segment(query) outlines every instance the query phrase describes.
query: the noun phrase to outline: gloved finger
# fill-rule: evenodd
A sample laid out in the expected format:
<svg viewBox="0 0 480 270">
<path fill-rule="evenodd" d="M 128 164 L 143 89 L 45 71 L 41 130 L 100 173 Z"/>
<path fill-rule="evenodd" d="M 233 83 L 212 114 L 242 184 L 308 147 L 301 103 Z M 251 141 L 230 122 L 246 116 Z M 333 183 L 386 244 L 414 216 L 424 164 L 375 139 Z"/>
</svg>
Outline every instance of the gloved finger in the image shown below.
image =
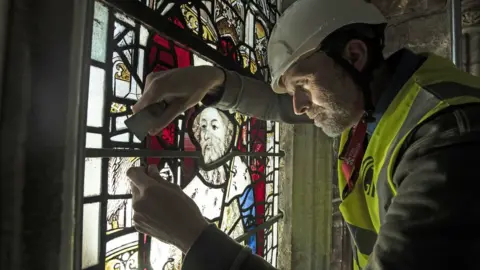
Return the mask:
<svg viewBox="0 0 480 270">
<path fill-rule="evenodd" d="M 140 192 L 144 192 L 142 191 L 149 186 L 157 184 L 156 183 L 156 181 L 149 176 L 147 175 L 145 167 L 132 167 L 127 170 L 127 177 L 129 177 L 132 183 L 138 188 Z"/>
<path fill-rule="evenodd" d="M 135 185 L 131 180 L 130 184 L 132 193 L 132 203 L 138 202 L 137 201 L 141 199 L 142 194 L 141 194 L 139 189 L 135 186 Z"/>
<path fill-rule="evenodd" d="M 157 167 L 157 165 L 151 164 L 149 164 L 147 170 L 147 174 L 152 177 L 159 175 L 159 171 Z"/>
<path fill-rule="evenodd" d="M 133 112 L 136 113 L 142 110 L 148 106 L 152 104 L 157 103 L 163 100 L 166 96 L 167 92 L 162 87 L 158 85 L 159 79 L 166 75 L 167 71 L 161 71 L 148 74 L 145 83 L 145 90 L 143 94 L 139 99 L 136 104 L 131 107 Z"/>
<path fill-rule="evenodd" d="M 133 221 L 135 229 L 140 232 L 143 233 L 148 234 L 149 232 L 148 227 L 144 218 L 143 215 L 139 214 L 140 213 L 135 213 L 133 217 Z"/>
<path fill-rule="evenodd" d="M 156 127 L 150 130 L 149 133 L 152 137 L 156 135 L 179 115 L 195 105 L 196 104 L 190 104 L 187 98 L 175 98 L 168 104 L 163 113 L 158 119 L 156 123 Z"/>
</svg>

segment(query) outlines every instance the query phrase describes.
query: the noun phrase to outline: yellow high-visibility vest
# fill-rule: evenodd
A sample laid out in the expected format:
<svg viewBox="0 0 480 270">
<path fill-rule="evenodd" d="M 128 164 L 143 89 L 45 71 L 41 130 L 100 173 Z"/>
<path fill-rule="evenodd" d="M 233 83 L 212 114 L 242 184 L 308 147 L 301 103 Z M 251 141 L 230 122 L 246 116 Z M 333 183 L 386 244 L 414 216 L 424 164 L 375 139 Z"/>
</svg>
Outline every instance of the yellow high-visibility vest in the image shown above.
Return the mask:
<svg viewBox="0 0 480 270">
<path fill-rule="evenodd" d="M 349 228 L 354 248 L 354 269 L 363 269 L 367 264 L 368 258 L 373 249 L 380 228 L 392 200 L 396 194 L 396 187 L 393 183 L 393 167 L 397 158 L 402 143 L 415 127 L 436 113 L 451 106 L 472 103 L 480 103 L 480 78 L 469 74 L 456 68 L 451 61 L 429 53 L 427 59 L 403 86 L 384 113 L 371 137 L 363 158 L 358 178 L 353 189 L 347 196 L 343 198 L 343 192 L 347 183 L 341 168 L 341 160 L 338 161 L 338 174 L 340 194 L 342 194 L 342 202 L 340 206 L 340 210 Z M 346 130 L 341 137 L 339 153 L 341 153 L 347 141 L 350 131 Z"/>
</svg>

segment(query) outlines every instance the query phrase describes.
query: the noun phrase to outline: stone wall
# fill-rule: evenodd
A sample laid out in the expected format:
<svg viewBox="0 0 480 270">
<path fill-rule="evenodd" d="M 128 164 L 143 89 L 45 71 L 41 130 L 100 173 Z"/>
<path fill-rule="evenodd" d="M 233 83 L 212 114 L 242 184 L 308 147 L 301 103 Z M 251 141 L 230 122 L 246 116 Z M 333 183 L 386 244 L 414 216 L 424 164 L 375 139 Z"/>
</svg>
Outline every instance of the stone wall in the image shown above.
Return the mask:
<svg viewBox="0 0 480 270">
<path fill-rule="evenodd" d="M 375 0 L 371 1 L 378 7 L 387 18 L 389 22 L 386 32 L 386 43 L 385 54 L 388 55 L 403 47 L 409 48 L 416 52 L 432 52 L 446 57 L 450 57 L 449 15 L 447 11 L 449 6 L 447 0 Z"/>
</svg>

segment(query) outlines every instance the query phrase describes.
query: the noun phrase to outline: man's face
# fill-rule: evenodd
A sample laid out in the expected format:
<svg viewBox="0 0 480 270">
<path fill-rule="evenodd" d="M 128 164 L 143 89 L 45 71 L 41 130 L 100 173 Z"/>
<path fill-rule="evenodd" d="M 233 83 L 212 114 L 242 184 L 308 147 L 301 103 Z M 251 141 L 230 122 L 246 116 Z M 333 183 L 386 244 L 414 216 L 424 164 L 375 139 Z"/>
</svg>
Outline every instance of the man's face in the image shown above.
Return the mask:
<svg viewBox="0 0 480 270">
<path fill-rule="evenodd" d="M 339 135 L 345 130 L 351 127 L 359 121 L 363 114 L 363 96 L 349 75 L 329 57 L 324 52 L 316 52 L 311 55 L 298 61 L 283 75 L 281 82 L 293 98 L 293 103 L 295 114 L 305 114 L 314 121 L 315 125 L 321 128 L 329 136 L 334 137 Z M 353 66 L 363 68 L 363 60 L 359 58 L 358 53 L 361 49 L 353 52 L 350 51 L 346 53 L 354 59 Z M 359 48 L 353 47 L 354 50 Z"/>
<path fill-rule="evenodd" d="M 227 127 L 227 123 L 224 123 L 224 120 L 221 116 L 219 111 L 213 108 L 207 108 L 197 117 L 200 117 L 198 127 L 200 130 L 198 139 L 202 150 L 205 161 L 207 163 L 213 162 L 223 156 L 226 152 L 226 143 L 228 140 Z"/>
</svg>

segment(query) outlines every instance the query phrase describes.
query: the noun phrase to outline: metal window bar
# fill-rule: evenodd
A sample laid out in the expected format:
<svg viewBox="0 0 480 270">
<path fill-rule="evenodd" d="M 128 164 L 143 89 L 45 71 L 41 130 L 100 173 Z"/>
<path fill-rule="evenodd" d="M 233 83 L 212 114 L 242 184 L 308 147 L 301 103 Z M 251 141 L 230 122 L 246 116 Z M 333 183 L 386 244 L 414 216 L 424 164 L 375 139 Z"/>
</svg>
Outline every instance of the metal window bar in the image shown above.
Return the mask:
<svg viewBox="0 0 480 270">
<path fill-rule="evenodd" d="M 451 57 L 453 62 L 457 67 L 462 68 L 462 19 L 461 0 L 450 0 L 450 21 L 451 43 Z"/>
</svg>

